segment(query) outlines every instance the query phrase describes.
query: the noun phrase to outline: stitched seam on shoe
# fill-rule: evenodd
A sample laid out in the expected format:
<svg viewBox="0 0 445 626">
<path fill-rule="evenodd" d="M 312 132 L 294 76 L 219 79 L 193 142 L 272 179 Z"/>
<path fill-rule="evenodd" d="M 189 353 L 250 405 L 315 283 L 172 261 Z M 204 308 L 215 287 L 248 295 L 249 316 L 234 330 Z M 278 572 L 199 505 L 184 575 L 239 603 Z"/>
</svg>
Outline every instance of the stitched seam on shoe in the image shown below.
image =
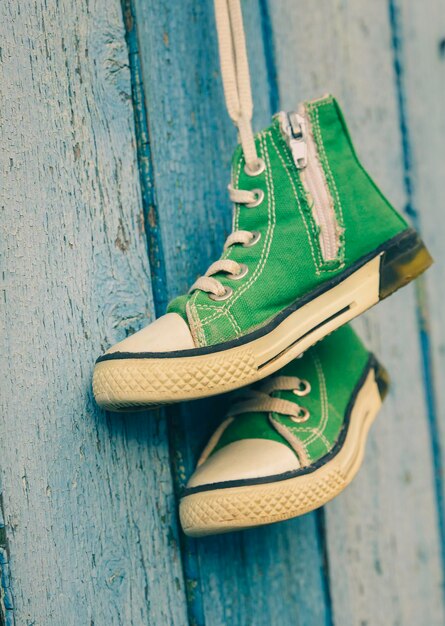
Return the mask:
<svg viewBox="0 0 445 626">
<path fill-rule="evenodd" d="M 268 192 L 268 225 L 263 248 L 259 262 L 252 276 L 242 288 L 237 291 L 229 303 L 215 311 L 213 315 L 201 320 L 202 325 L 205 326 L 222 315 L 226 309 L 230 309 L 236 302 L 258 279 L 261 275 L 266 265 L 270 252 L 276 222 L 275 215 L 275 199 L 273 193 L 273 186 L 272 177 L 270 173 L 270 162 L 269 157 L 265 143 L 265 137 L 271 134 L 269 130 L 268 132 L 259 134 L 260 143 L 262 150 L 262 155 L 266 160 L 268 164 L 266 168 L 266 184 Z M 201 305 L 197 304 L 197 309 L 200 309 Z"/>
<path fill-rule="evenodd" d="M 322 136 L 318 109 L 322 106 L 326 106 L 332 103 L 332 98 L 330 100 L 322 103 L 308 106 L 308 111 L 314 113 L 312 119 L 315 139 L 318 146 L 320 158 L 325 170 L 326 180 L 331 193 L 336 198 L 336 204 L 334 201 L 334 210 L 340 232 L 339 246 L 337 258 L 342 262 L 339 267 L 332 269 L 326 269 L 326 271 L 335 271 L 344 267 L 345 247 L 345 238 L 343 210 L 338 190 L 330 166 Z"/>
<path fill-rule="evenodd" d="M 234 204 L 232 223 L 232 231 L 238 230 L 240 211 L 240 204 Z M 234 184 L 235 188 L 238 188 L 239 179 L 242 163 L 242 159 L 240 158 L 235 172 L 232 175 L 234 179 Z M 222 252 L 221 259 L 226 259 L 230 257 L 231 249 L 230 247 Z M 214 307 L 210 307 L 214 311 Z"/>
<path fill-rule="evenodd" d="M 337 201 L 338 211 L 336 210 L 339 225 L 342 229 L 344 225 L 343 209 L 340 197 L 330 165 L 326 151 L 321 130 L 319 115 L 319 110 L 320 106 L 325 106 L 332 103 L 332 99 L 330 102 L 326 102 L 320 105 L 311 107 L 309 108 L 315 112 L 315 118 L 316 134 L 318 138 L 319 148 L 322 153 L 322 157 L 328 172 L 328 181 L 332 186 Z M 342 253 L 344 256 L 344 242 L 340 242 L 341 255 Z"/>
<path fill-rule="evenodd" d="M 236 332 L 236 336 L 242 335 L 242 331 L 237 321 L 232 312 L 228 309 L 221 310 L 221 314 L 218 318 L 224 315 L 228 317 L 230 322 L 234 328 Z M 199 307 L 200 310 L 206 310 L 214 312 L 214 307 L 208 305 L 200 304 Z"/>
<path fill-rule="evenodd" d="M 329 415 L 329 409 L 326 383 L 322 365 L 318 356 L 311 353 L 311 356 L 315 366 L 319 382 L 321 401 L 322 418 L 318 427 L 313 429 L 313 435 L 308 438 L 305 442 L 307 446 L 314 442 L 317 438 L 321 438 L 327 449 L 328 452 L 331 447 L 324 434 L 324 432 L 328 423 Z"/>
<path fill-rule="evenodd" d="M 307 440 L 306 444 L 312 443 L 318 436 L 323 435 L 328 419 L 328 411 L 327 396 L 325 380 L 323 371 L 322 366 L 318 357 L 310 352 L 310 355 L 314 363 L 319 383 L 321 402 L 321 408 L 322 418 L 318 427 L 313 429 L 314 435 Z"/>
<path fill-rule="evenodd" d="M 320 261 L 317 261 L 315 253 L 314 245 L 312 239 L 311 232 L 306 220 L 306 217 L 302 208 L 300 200 L 295 184 L 289 171 L 287 166 L 294 167 L 294 166 L 288 155 L 286 153 L 286 157 L 287 165 L 277 146 L 272 136 L 271 137 L 271 141 L 274 147 L 275 151 L 279 158 L 290 181 L 300 214 L 304 224 L 307 235 L 312 257 L 314 262 L 316 274 L 319 275 L 320 271 L 319 267 Z M 321 256 L 321 249 L 320 254 Z"/>
<path fill-rule="evenodd" d="M 239 228 L 240 204 L 236 204 L 235 207 L 235 211 L 233 227 L 234 230 L 238 230 Z M 241 170 L 242 160 L 240 157 L 239 162 L 237 168 L 234 182 L 235 184 L 235 188 L 238 188 L 240 174 Z"/>
<path fill-rule="evenodd" d="M 215 307 L 206 305 L 204 304 L 196 305 L 196 301 L 199 292 L 198 291 L 194 294 L 193 303 L 190 299 L 190 311 L 193 322 L 194 321 L 197 331 L 199 328 L 199 335 L 198 342 L 200 346 L 207 346 L 207 339 L 197 308 L 202 309 L 208 309 L 215 312 Z M 237 231 L 240 211 L 239 205 L 235 203 L 233 211 L 232 229 Z M 242 160 L 240 157 L 234 177 L 236 181 L 234 186 L 238 187 L 238 183 L 241 170 Z M 226 259 L 230 254 L 230 247 L 221 254 L 221 259 Z M 238 326 L 239 331 L 238 332 L 234 326 L 235 331 L 241 334 L 241 330 L 236 322 L 236 321 L 232 314 L 231 324 Z"/>
<path fill-rule="evenodd" d="M 203 327 L 196 308 L 196 300 L 199 292 L 195 292 L 187 304 L 189 307 L 190 315 L 193 322 L 198 342 L 198 347 L 207 346 L 207 341 Z"/>
<path fill-rule="evenodd" d="M 232 326 L 235 331 L 236 337 L 238 337 L 241 333 L 242 332 L 235 318 L 229 309 L 226 309 L 224 312 L 225 314 Z"/>
<path fill-rule="evenodd" d="M 215 311 L 216 316 L 221 311 L 225 309 L 229 309 L 233 306 L 240 296 L 256 282 L 261 275 L 267 262 L 269 256 L 273 235 L 275 223 L 275 199 L 271 189 L 269 182 L 271 168 L 265 140 L 266 134 L 262 133 L 258 135 L 262 149 L 262 156 L 266 158 L 269 166 L 266 170 L 266 182 L 268 193 L 268 224 L 265 241 L 258 265 L 252 276 L 235 294 L 228 304 Z M 203 320 L 203 325 L 212 320 L 212 316 Z"/>
<path fill-rule="evenodd" d="M 326 106 L 333 103 L 334 99 L 331 95 L 330 97 L 329 97 L 318 102 L 308 102 L 307 101 L 306 106 L 310 108 Z"/>
<path fill-rule="evenodd" d="M 253 285 L 262 273 L 267 261 L 273 239 L 273 231 L 275 224 L 275 199 L 271 190 L 273 183 L 270 164 L 270 160 L 267 148 L 266 138 L 269 137 L 272 145 L 282 164 L 290 182 L 307 235 L 316 272 L 319 276 L 320 273 L 315 256 L 315 251 L 310 232 L 303 209 L 302 209 L 298 193 L 287 166 L 273 138 L 271 130 L 257 134 L 263 151 L 262 156 L 266 158 L 268 165 L 266 169 L 266 183 L 268 191 L 268 230 L 266 236 L 267 237 L 269 233 L 271 222 L 273 227 L 270 238 L 263 248 L 262 257 L 267 247 L 266 255 L 263 261 L 260 261 L 252 278 L 235 295 L 228 305 L 224 305 L 216 310 L 212 306 L 192 303 L 196 315 L 200 320 L 202 331 L 205 335 L 204 327 L 216 320 L 224 314 L 226 310 L 230 310 L 240 296 L 249 288 Z M 204 310 L 212 310 L 213 314 L 201 319 L 198 313 Z M 236 178 L 236 186 L 238 186 L 239 177 L 241 168 L 242 160 L 240 159 L 237 169 Z M 234 225 L 238 228 L 240 212 L 238 208 Z M 240 328 L 239 334 L 243 334 Z"/>
<path fill-rule="evenodd" d="M 197 295 L 194 302 L 193 303 L 193 308 L 194 318 L 196 321 L 196 323 L 199 334 L 200 345 L 202 346 L 206 346 L 208 342 L 207 343 L 207 338 L 199 316 L 196 307 L 196 301 Z"/>
<path fill-rule="evenodd" d="M 237 338 L 243 332 L 235 317 L 230 309 L 226 309 L 226 314 L 227 316 L 230 320 L 235 330 Z"/>
<path fill-rule="evenodd" d="M 298 433 L 312 433 L 312 434 L 316 433 L 316 437 L 320 437 L 325 444 L 329 450 L 331 445 L 328 440 L 328 439 L 315 428 L 302 428 L 300 425 L 298 428 Z"/>
<path fill-rule="evenodd" d="M 311 354 L 311 356 L 315 366 L 319 383 L 321 399 L 321 406 L 322 418 L 319 427 L 303 427 L 299 426 L 292 427 L 288 427 L 280 421 L 276 420 L 282 426 L 283 430 L 280 434 L 284 435 L 283 433 L 286 428 L 291 431 L 292 436 L 296 437 L 295 433 L 311 433 L 307 440 L 298 439 L 305 448 L 305 449 L 309 459 L 310 457 L 308 450 L 309 445 L 319 439 L 322 441 L 328 453 L 331 448 L 331 444 L 324 434 L 324 432 L 328 423 L 329 413 L 328 397 L 327 392 L 326 383 L 322 366 L 319 358 L 315 355 Z"/>
<path fill-rule="evenodd" d="M 320 243 L 318 226 L 313 216 L 312 210 L 310 210 L 311 222 L 313 225 L 311 229 L 307 224 L 305 213 L 303 209 L 302 215 L 308 234 L 312 255 L 314 261 L 316 274 L 321 276 L 321 272 L 326 273 L 336 272 L 344 267 L 345 263 L 343 262 L 336 267 L 331 267 L 327 266 L 328 262 L 324 260 Z M 291 169 L 294 169 L 295 165 L 289 154 L 286 151 L 285 156 L 287 163 Z M 301 213 L 301 206 L 299 201 L 298 192 L 295 191 L 291 173 L 285 168 L 294 189 L 294 192 L 297 198 Z M 303 192 L 306 196 L 299 174 L 297 173 Z M 317 255 L 318 261 L 315 260 L 315 254 Z M 333 101 L 329 102 L 325 102 L 326 105 Z M 311 236 L 311 231 L 313 231 L 313 236 Z M 313 243 L 315 239 L 316 244 Z M 315 247 L 316 253 L 314 250 Z"/>
<path fill-rule="evenodd" d="M 200 341 L 199 339 L 195 320 L 193 316 L 193 311 L 191 310 L 190 303 L 190 299 L 186 304 L 186 311 L 187 319 L 190 330 L 195 346 L 199 346 L 200 345 Z"/>
<path fill-rule="evenodd" d="M 272 413 L 269 413 L 268 416 L 271 423 L 277 432 L 290 444 L 298 459 L 301 467 L 307 467 L 310 463 L 309 454 L 308 456 L 306 444 L 284 425 L 278 420 L 274 418 Z"/>
</svg>

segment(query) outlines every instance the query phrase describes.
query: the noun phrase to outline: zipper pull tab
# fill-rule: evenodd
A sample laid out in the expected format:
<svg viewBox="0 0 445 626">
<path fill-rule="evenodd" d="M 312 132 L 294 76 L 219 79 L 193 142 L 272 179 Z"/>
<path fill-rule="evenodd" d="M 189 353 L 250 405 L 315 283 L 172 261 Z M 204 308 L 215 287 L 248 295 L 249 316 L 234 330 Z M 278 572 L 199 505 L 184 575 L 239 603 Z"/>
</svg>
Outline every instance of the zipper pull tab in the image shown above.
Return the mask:
<svg viewBox="0 0 445 626">
<path fill-rule="evenodd" d="M 298 169 L 304 169 L 307 165 L 307 155 L 306 132 L 306 121 L 302 116 L 295 112 L 288 113 L 280 112 L 279 117 L 282 131 L 285 137 L 287 143 L 292 153 L 293 159 L 295 164 Z"/>
<path fill-rule="evenodd" d="M 291 134 L 290 139 L 290 146 L 295 164 L 300 169 L 307 167 L 307 155 L 306 132 L 306 123 L 304 118 L 296 112 L 292 112 L 287 114 Z"/>
</svg>

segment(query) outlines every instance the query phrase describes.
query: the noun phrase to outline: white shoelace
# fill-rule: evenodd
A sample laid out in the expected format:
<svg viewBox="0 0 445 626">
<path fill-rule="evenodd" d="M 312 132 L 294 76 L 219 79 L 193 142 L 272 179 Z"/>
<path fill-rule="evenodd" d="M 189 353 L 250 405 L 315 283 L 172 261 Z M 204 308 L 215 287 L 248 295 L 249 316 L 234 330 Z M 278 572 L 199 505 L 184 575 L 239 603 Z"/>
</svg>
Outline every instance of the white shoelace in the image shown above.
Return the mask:
<svg viewBox="0 0 445 626">
<path fill-rule="evenodd" d="M 309 411 L 305 408 L 291 401 L 271 396 L 272 392 L 280 390 L 292 391 L 298 396 L 306 396 L 310 391 L 310 386 L 308 382 L 297 377 L 287 376 L 277 376 L 266 380 L 258 389 L 248 389 L 242 392 L 242 400 L 231 407 L 229 414 L 233 417 L 244 413 L 253 412 L 259 412 L 276 413 L 290 417 L 293 422 L 300 423 L 305 422 L 309 417 Z"/>
<path fill-rule="evenodd" d="M 297 454 L 302 467 L 309 465 L 310 463 L 303 445 L 296 435 L 278 420 L 273 417 L 274 412 L 288 417 L 296 423 L 304 423 L 309 419 L 310 413 L 307 409 L 293 402 L 270 396 L 274 391 L 283 390 L 292 391 L 298 396 L 307 396 L 311 390 L 310 383 L 306 380 L 290 376 L 276 376 L 265 380 L 256 390 L 248 388 L 238 392 L 239 401 L 230 408 L 227 417 L 213 434 L 198 461 L 197 466 L 199 467 L 206 461 L 217 445 L 223 432 L 239 415 L 251 412 L 263 412 L 269 414 L 269 420 L 272 425 L 288 442 Z"/>
<path fill-rule="evenodd" d="M 246 171 L 252 175 L 262 172 L 264 164 L 257 154 L 251 122 L 253 110 L 249 70 L 240 0 L 214 0 L 215 14 L 218 36 L 221 72 L 227 109 L 230 117 L 238 129 L 242 148 L 246 164 Z M 224 259 L 212 264 L 203 277 L 198 278 L 189 291 L 201 290 L 208 293 L 212 299 L 223 300 L 229 297 L 233 291 L 211 276 L 221 272 L 226 273 L 233 279 L 241 279 L 247 272 L 247 268 L 232 260 Z M 255 206 L 262 201 L 262 192 L 235 189 L 229 184 L 229 196 L 233 203 Z M 254 245 L 259 239 L 259 233 L 240 230 L 233 232 L 226 240 L 224 250 L 237 243 L 246 246 Z"/>
<path fill-rule="evenodd" d="M 214 0 L 215 14 L 218 36 L 221 72 L 226 103 L 229 115 L 239 130 L 240 140 L 247 166 L 253 171 L 258 168 L 258 160 L 251 123 L 253 110 L 253 105 L 245 37 L 240 0 Z"/>
</svg>

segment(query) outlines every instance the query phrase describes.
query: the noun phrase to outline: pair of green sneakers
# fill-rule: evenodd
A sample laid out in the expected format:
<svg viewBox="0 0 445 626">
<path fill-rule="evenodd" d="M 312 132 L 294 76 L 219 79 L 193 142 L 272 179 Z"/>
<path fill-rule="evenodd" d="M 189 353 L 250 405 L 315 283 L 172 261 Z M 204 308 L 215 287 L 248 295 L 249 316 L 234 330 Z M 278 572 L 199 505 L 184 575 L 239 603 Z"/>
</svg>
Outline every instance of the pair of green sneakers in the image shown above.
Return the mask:
<svg viewBox="0 0 445 626">
<path fill-rule="evenodd" d="M 180 515 L 184 531 L 192 536 L 227 531 L 287 519 L 319 507 L 340 492 L 352 480 L 361 463 L 368 430 L 381 405 L 389 381 L 384 370 L 346 323 L 421 274 L 432 262 L 422 240 L 386 200 L 357 159 L 341 110 L 333 96 L 302 104 L 296 113 L 278 113 L 269 127 L 255 136 L 255 146 L 259 159 L 254 168 L 247 166 L 241 146 L 234 153 L 230 194 L 235 203 L 233 231 L 226 242 L 223 255 L 193 286 L 189 293 L 172 301 L 165 316 L 110 349 L 98 359 L 94 374 L 94 394 L 99 405 L 110 410 L 123 410 L 193 399 L 245 388 L 236 398 L 227 417 L 210 440 L 181 500 Z"/>
</svg>

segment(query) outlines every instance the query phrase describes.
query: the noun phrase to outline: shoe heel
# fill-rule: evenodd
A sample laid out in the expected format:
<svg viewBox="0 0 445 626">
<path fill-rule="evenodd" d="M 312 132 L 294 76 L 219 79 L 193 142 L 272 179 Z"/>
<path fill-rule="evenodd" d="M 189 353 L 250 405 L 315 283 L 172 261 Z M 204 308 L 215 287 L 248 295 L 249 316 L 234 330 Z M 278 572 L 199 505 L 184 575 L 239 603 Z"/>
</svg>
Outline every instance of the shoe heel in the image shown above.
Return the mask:
<svg viewBox="0 0 445 626">
<path fill-rule="evenodd" d="M 389 391 L 390 383 L 390 377 L 387 371 L 378 360 L 374 358 L 373 366 L 375 378 L 381 400 L 383 401 L 386 397 Z"/>
<path fill-rule="evenodd" d="M 414 230 L 410 230 L 395 243 L 392 247 L 385 251 L 381 258 L 380 273 L 379 298 L 381 300 L 387 297 L 416 278 L 432 265 L 433 260 L 425 245 L 419 236 Z"/>
</svg>

